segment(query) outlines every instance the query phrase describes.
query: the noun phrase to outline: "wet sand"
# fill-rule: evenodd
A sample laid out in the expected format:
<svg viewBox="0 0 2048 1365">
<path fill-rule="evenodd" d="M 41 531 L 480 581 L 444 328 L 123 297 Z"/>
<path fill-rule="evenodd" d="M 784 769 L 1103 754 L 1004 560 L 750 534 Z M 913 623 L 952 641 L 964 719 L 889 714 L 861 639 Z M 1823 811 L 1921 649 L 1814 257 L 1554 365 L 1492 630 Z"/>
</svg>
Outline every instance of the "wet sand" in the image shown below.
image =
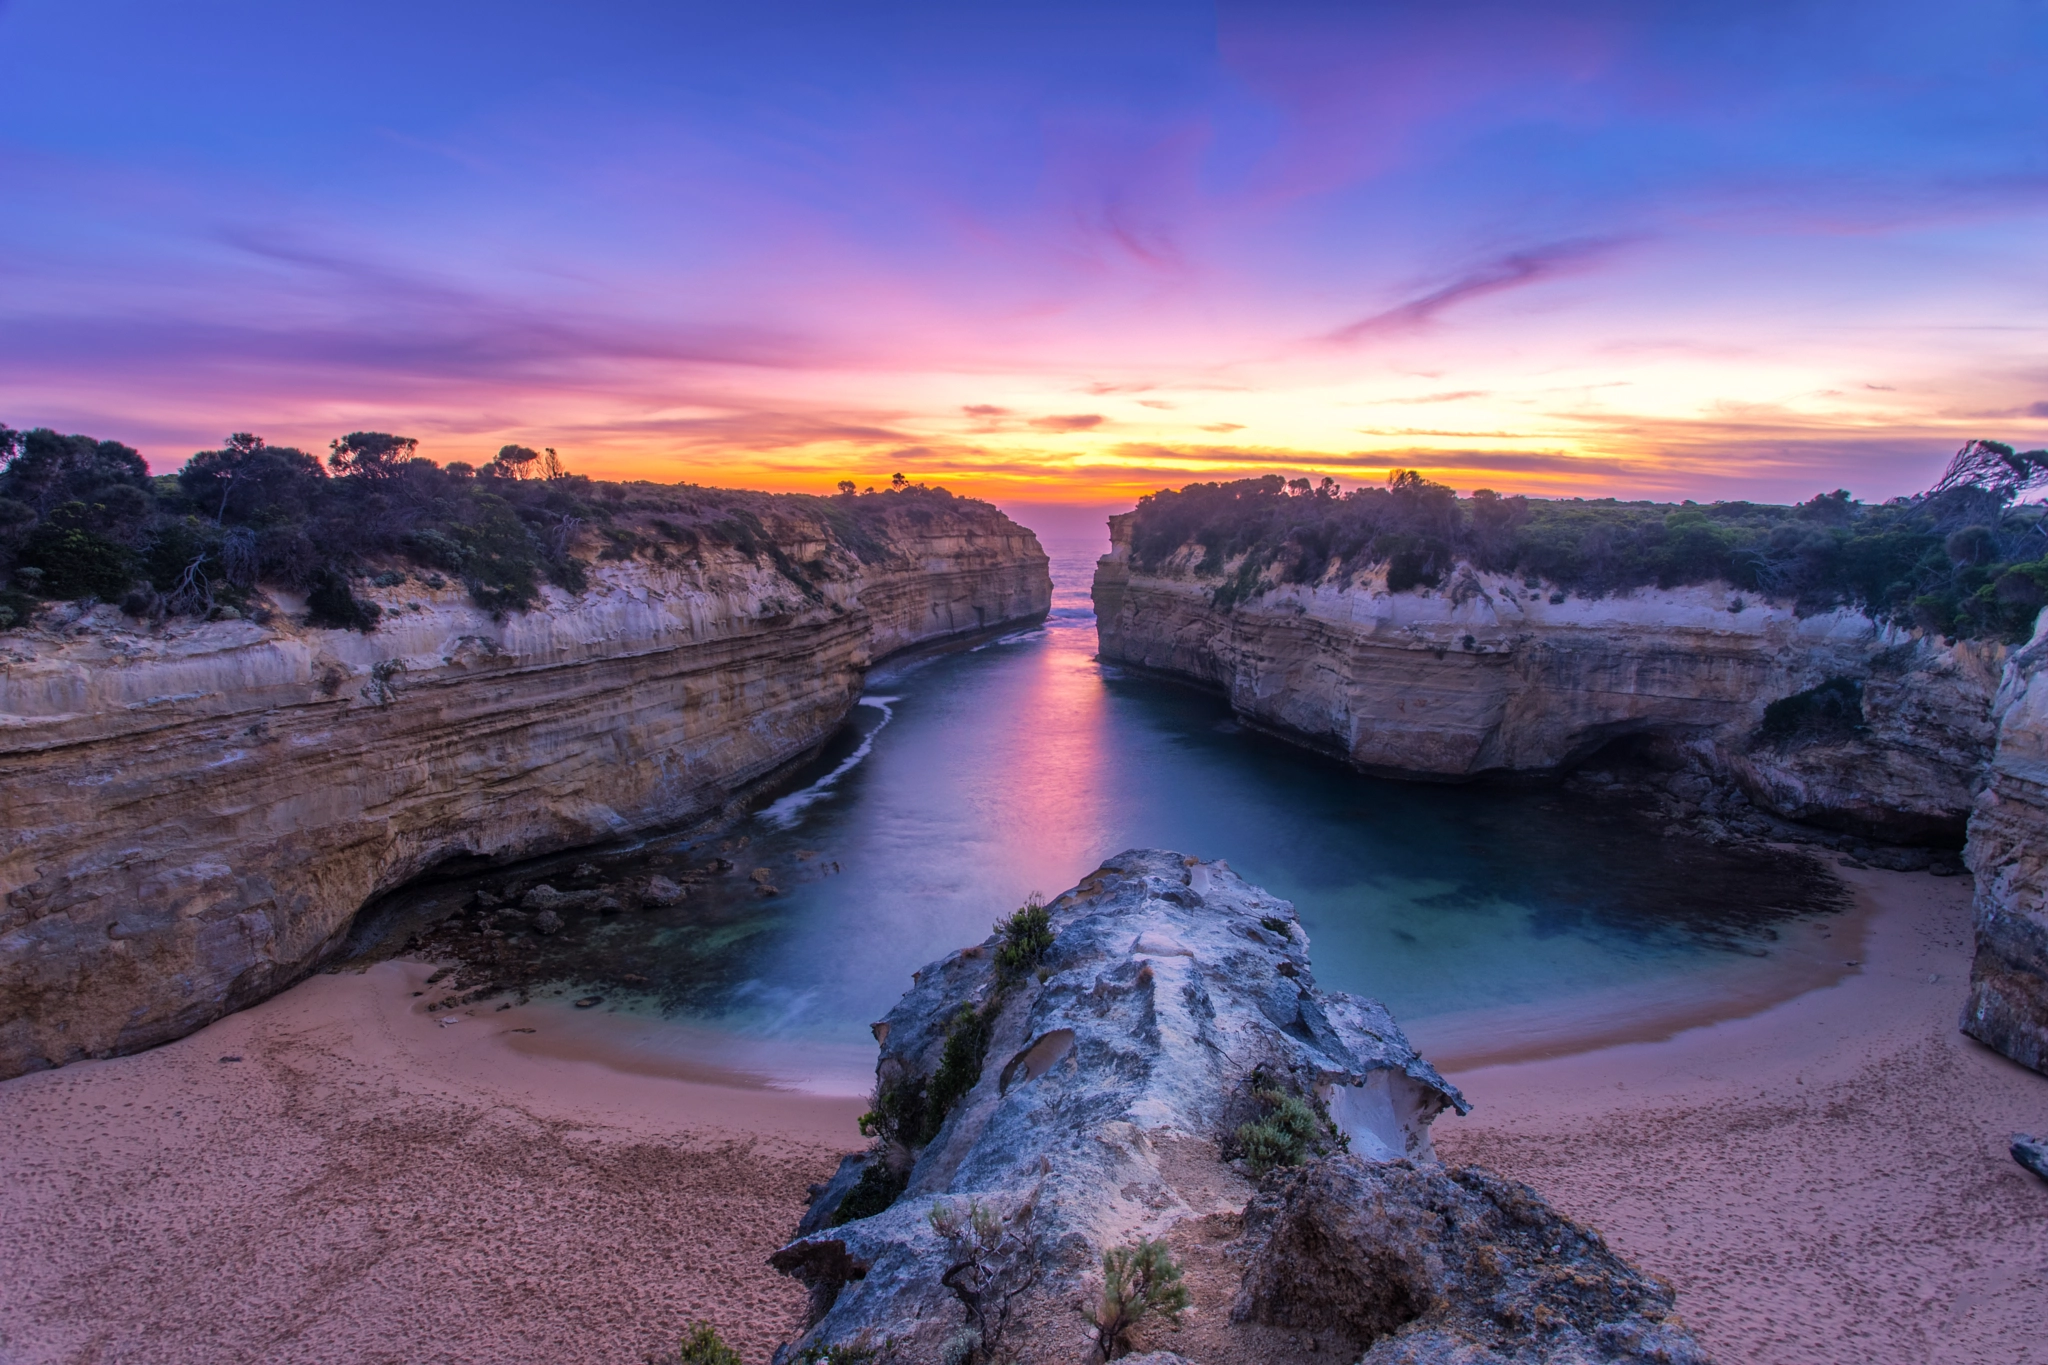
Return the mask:
<svg viewBox="0 0 2048 1365">
<path fill-rule="evenodd" d="M 1955 1028 L 1969 968 L 1968 881 L 1844 869 L 1864 905 L 1859 946 L 1842 954 L 1859 964 L 1835 983 L 1757 1013 L 1650 1041 L 1563 1057 L 1454 1071 L 1476 1112 L 1438 1120 L 1437 1147 L 1446 1160 L 1482 1163 L 1536 1186 L 1564 1211 L 1601 1229 L 1620 1251 L 1678 1286 L 1680 1312 L 1723 1365 L 2048 1363 L 2048 1184 L 2022 1171 L 2005 1151 L 2012 1130 L 2048 1130 L 2048 1080 L 1966 1039 Z"/>
<path fill-rule="evenodd" d="M 0 1193 L 0 1363 L 149 1361 L 153 1365 L 247 1362 L 632 1362 L 672 1346 L 688 1321 L 708 1318 L 753 1362 L 800 1321 L 803 1292 L 763 1263 L 800 1217 L 807 1183 L 827 1177 L 841 1152 L 857 1149 L 859 1100 L 793 1094 L 647 1063 L 628 1070 L 588 1060 L 606 1023 L 560 1006 L 477 1007 L 448 1025 L 414 997 L 430 968 L 392 961 L 360 974 L 321 975 L 268 1002 L 151 1052 L 27 1076 L 0 1084 Z"/>
</svg>

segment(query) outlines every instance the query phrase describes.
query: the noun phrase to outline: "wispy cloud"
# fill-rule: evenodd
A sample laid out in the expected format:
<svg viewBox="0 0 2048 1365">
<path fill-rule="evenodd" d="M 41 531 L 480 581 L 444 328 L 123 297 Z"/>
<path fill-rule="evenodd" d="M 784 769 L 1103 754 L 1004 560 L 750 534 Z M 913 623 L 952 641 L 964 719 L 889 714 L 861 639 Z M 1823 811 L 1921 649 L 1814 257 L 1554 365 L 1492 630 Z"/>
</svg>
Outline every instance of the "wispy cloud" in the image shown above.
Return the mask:
<svg viewBox="0 0 2048 1365">
<path fill-rule="evenodd" d="M 1107 420 L 1102 414 L 1073 414 L 1069 415 L 1050 415 L 1029 420 L 1028 425 L 1037 430 L 1060 433 L 1088 431 L 1101 426 Z"/>
<path fill-rule="evenodd" d="M 1595 261 L 1616 251 L 1624 243 L 1616 238 L 1581 238 L 1554 242 L 1501 254 L 1396 304 L 1335 329 L 1321 338 L 1330 345 L 1351 345 L 1370 338 L 1418 329 L 1460 303 L 1525 287 L 1589 268 Z"/>
</svg>

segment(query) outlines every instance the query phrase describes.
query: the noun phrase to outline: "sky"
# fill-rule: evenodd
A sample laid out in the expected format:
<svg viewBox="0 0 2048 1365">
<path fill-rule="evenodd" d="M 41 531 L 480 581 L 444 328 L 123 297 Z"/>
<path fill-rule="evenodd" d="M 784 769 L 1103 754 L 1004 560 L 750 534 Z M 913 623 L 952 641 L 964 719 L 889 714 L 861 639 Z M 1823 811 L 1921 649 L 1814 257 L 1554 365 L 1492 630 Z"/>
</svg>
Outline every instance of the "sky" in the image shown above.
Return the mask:
<svg viewBox="0 0 2048 1365">
<path fill-rule="evenodd" d="M 1371 484 L 1406 466 L 1458 487 L 1572 496 L 1795 499 L 1842 485 L 1871 500 L 1924 488 L 1963 440 L 2048 441 L 2048 5 L 2031 3 L 1231 3 L 732 4 L 414 0 L 314 6 L 220 0 L 0 0 L 0 421 L 124 439 L 163 472 L 236 430 L 315 450 L 350 429 L 397 431 L 436 459 L 483 460 L 506 442 L 555 447 L 578 473 L 815 491 L 906 476 L 1016 506 L 1100 511 L 1159 487 L 1270 472 Z"/>
</svg>

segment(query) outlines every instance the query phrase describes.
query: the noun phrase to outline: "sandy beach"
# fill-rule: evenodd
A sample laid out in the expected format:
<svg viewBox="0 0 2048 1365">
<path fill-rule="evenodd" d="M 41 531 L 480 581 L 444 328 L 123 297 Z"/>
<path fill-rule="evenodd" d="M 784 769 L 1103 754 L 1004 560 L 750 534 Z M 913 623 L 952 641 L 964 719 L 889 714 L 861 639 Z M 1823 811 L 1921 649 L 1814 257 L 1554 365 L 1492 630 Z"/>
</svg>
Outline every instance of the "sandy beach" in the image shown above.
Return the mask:
<svg viewBox="0 0 2048 1365">
<path fill-rule="evenodd" d="M 321 975 L 266 1003 L 149 1053 L 24 1076 L 0 1085 L 0 1262 L 9 1269 L 0 1302 L 0 1361 L 13 1365 L 53 1362 L 464 1362 L 635 1362 L 673 1346 L 686 1322 L 706 1318 L 755 1361 L 800 1322 L 803 1291 L 763 1263 L 800 1217 L 807 1185 L 830 1174 L 841 1152 L 858 1148 L 856 1100 L 806 1096 L 601 1063 L 540 1045 L 554 1033 L 587 1036 L 603 1022 L 552 1004 L 497 1011 L 486 1005 L 446 1025 L 415 997 L 431 968 L 395 961 L 358 974 Z"/>
<path fill-rule="evenodd" d="M 0 1083 L 0 1255 L 11 1281 L 0 1301 L 0 1362 L 49 1362 L 635 1362 L 669 1347 L 687 1321 L 710 1319 L 755 1362 L 797 1325 L 803 1295 L 762 1262 L 800 1216 L 805 1188 L 856 1146 L 858 1100 L 789 1093 L 635 1046 L 635 1020 L 553 1003 L 429 1015 L 425 964 L 391 961 L 364 973 L 325 975 L 166 1048 Z M 1726 1364 L 2048 1362 L 2038 1307 L 2048 1300 L 2048 1189 L 2005 1155 L 2010 1130 L 2048 1128 L 2048 1081 L 1976 1046 L 1953 1027 L 1967 965 L 1968 883 L 1919 875 L 1845 871 L 1862 903 L 1830 923 L 1828 983 L 1742 1017 L 1577 1055 L 1455 1070 L 1477 1111 L 1437 1123 L 1440 1152 L 1524 1178 L 1679 1289 L 1682 1314 Z"/>
<path fill-rule="evenodd" d="M 1843 869 L 1863 904 L 1835 937 L 1854 969 L 1835 983 L 1749 1016 L 1683 1032 L 1670 1039 L 1452 1074 L 1476 1106 L 1473 1115 L 1438 1120 L 1436 1145 L 1446 1160 L 1482 1163 L 1536 1186 L 1564 1211 L 1599 1228 L 1620 1251 L 1678 1286 L 1680 1312 L 1718 1359 L 1728 1365 L 1847 1365 L 2031 1365 L 2048 1361 L 2048 1185 L 2025 1172 L 2006 1153 L 2011 1131 L 2048 1129 L 2048 1081 L 1965 1038 L 1955 1026 L 1969 966 L 1969 885 L 1966 879 Z"/>
</svg>

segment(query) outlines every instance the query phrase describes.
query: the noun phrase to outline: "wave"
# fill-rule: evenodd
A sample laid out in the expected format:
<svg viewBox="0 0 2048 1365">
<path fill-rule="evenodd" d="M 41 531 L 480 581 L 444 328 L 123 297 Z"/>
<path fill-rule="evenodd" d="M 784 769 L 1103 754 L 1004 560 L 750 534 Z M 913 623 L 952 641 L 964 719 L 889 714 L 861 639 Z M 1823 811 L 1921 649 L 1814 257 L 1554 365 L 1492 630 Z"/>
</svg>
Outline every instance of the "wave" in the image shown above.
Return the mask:
<svg viewBox="0 0 2048 1365">
<path fill-rule="evenodd" d="M 882 712 L 882 718 L 862 739 L 856 749 L 830 772 L 808 786 L 778 799 L 760 812 L 758 818 L 780 829 L 793 828 L 810 806 L 828 797 L 839 780 L 864 760 L 873 749 L 875 738 L 893 717 L 893 703 L 902 699 L 898 696 L 863 695 L 856 704 L 876 708 Z"/>
<path fill-rule="evenodd" d="M 994 646 L 1018 644 L 1041 638 L 1045 635 L 1045 628 L 1041 626 L 1003 636 L 983 644 L 971 647 L 968 652 L 978 652 Z"/>
</svg>

